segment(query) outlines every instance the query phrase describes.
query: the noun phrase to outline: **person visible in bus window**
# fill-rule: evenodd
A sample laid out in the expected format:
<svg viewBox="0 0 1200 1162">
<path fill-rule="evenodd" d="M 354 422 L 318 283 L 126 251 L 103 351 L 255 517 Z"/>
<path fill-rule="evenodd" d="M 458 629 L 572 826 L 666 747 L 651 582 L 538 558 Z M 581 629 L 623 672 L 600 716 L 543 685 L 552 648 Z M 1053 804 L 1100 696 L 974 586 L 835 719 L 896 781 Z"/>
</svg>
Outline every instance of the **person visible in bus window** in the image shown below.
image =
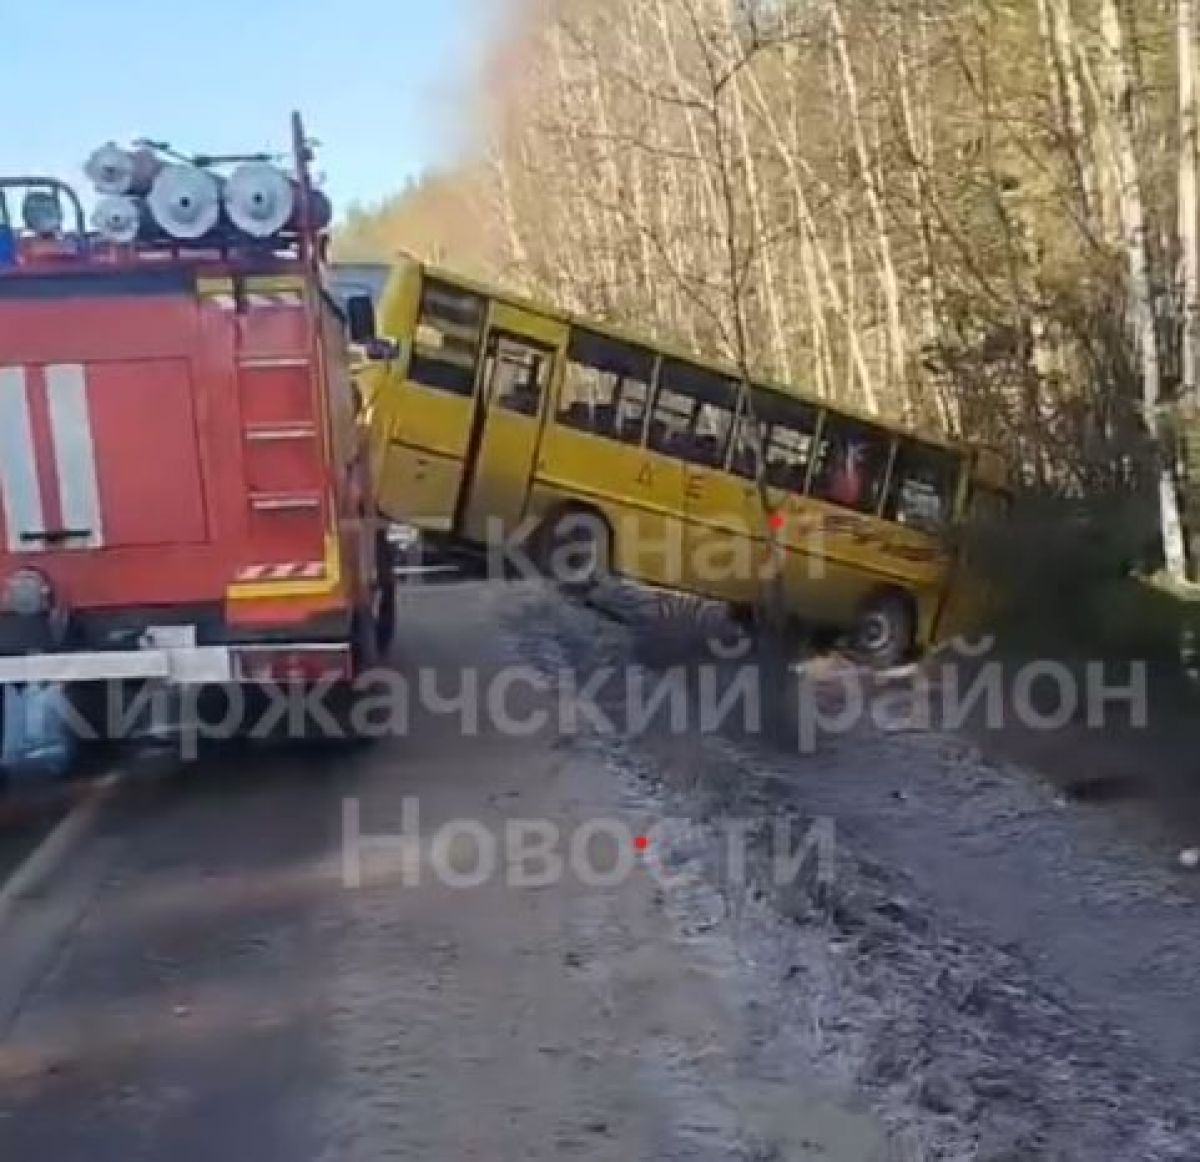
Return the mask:
<svg viewBox="0 0 1200 1162">
<path fill-rule="evenodd" d="M 837 462 L 830 479 L 827 495 L 832 502 L 852 508 L 860 508 L 863 501 L 866 478 L 866 445 L 862 442 L 847 438 L 841 445 L 837 453 Z"/>
</svg>

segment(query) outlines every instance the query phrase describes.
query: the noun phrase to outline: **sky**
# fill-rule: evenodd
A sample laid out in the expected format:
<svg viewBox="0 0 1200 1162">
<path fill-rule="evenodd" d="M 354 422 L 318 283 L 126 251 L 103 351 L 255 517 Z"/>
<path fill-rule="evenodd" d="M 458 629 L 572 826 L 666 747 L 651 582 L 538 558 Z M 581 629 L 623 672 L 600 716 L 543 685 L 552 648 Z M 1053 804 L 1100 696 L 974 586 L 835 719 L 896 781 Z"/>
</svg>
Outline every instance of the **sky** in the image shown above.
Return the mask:
<svg viewBox="0 0 1200 1162">
<path fill-rule="evenodd" d="M 39 172 L 84 185 L 81 166 L 91 149 L 111 139 L 123 144 L 139 136 L 165 141 L 186 154 L 286 149 L 291 110 L 300 109 L 310 133 L 322 143 L 316 165 L 339 215 L 354 201 L 370 203 L 397 191 L 408 177 L 453 158 L 470 144 L 470 84 L 490 36 L 498 29 L 504 0 L 50 0 L 46 3 L 0 0 L 0 173 Z"/>
</svg>

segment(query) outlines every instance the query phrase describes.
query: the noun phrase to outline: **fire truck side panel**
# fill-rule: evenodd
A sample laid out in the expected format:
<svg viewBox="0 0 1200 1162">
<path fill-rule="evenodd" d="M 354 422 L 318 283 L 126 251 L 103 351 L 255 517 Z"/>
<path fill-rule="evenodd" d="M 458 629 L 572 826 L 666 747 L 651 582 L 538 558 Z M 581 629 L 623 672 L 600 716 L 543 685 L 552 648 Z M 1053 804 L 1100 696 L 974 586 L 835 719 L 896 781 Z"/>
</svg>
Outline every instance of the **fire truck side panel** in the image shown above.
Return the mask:
<svg viewBox="0 0 1200 1162">
<path fill-rule="evenodd" d="M 245 640 L 338 640 L 348 635 L 351 609 L 363 600 L 362 499 L 344 429 L 354 427 L 349 378 L 327 387 L 323 343 L 339 343 L 332 364 L 342 357 L 339 319 L 323 321 L 323 335 L 310 324 L 302 279 L 198 279 L 173 267 L 162 271 L 59 273 L 0 279 L 0 577 L 29 564 L 46 575 L 77 627 L 76 649 L 124 649 L 135 645 L 143 625 L 195 623 L 200 643 Z M 0 656 L 7 649 L 0 617 Z"/>
<path fill-rule="evenodd" d="M 329 435 L 334 462 L 340 466 L 340 487 L 337 493 L 340 558 L 353 591 L 363 594 L 370 592 L 376 582 L 375 546 L 371 532 L 375 510 L 370 463 L 370 434 L 358 421 L 359 400 L 351 369 L 350 352 L 339 316 L 331 303 L 323 297 L 321 331 L 324 352 L 328 395 Z"/>
<path fill-rule="evenodd" d="M 98 360 L 81 366 L 79 381 L 84 388 L 83 398 L 63 404 L 72 410 L 86 409 L 87 417 L 76 413 L 73 432 L 61 421 L 54 427 L 70 441 L 56 448 L 64 480 L 90 472 L 93 463 L 102 470 L 99 482 L 99 527 L 93 547 L 119 547 L 206 544 L 209 540 L 209 521 L 202 473 L 194 378 L 186 359 Z M 76 523 L 63 498 L 61 518 L 68 527 Z M 146 418 L 152 417 L 154 439 L 146 440 Z M 86 493 L 88 480 L 74 489 Z M 76 506 L 86 513 L 86 497 Z"/>
<path fill-rule="evenodd" d="M 3 450 L 10 463 L 30 465 L 38 488 L 18 504 L 7 487 L 0 499 L 3 543 L 11 564 L 28 563 L 48 572 L 62 598 L 73 608 L 203 601 L 221 592 L 228 566 L 222 548 L 221 509 L 209 436 L 221 410 L 210 385 L 199 378 L 196 300 L 173 276 L 150 279 L 141 271 L 135 276 L 43 276 L 0 283 L 0 367 L 4 373 L 7 412 L 26 421 L 6 431 Z M 138 293 L 121 295 L 124 286 Z"/>
</svg>

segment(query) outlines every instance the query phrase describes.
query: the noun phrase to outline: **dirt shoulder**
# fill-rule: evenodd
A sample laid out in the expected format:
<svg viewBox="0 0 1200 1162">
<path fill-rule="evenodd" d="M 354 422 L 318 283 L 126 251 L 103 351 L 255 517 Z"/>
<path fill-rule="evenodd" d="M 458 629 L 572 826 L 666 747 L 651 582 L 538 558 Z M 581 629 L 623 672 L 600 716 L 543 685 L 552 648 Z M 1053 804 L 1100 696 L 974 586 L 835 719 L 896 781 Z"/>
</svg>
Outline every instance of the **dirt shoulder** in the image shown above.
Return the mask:
<svg viewBox="0 0 1200 1162">
<path fill-rule="evenodd" d="M 984 666 L 992 666 L 1003 697 L 990 708 L 979 700 L 961 726 L 961 732 L 993 760 L 1015 764 L 1046 780 L 1068 803 L 1098 811 L 1118 821 L 1128 836 L 1145 842 L 1151 859 L 1173 862 L 1184 849 L 1200 846 L 1200 690 L 1175 667 L 1145 659 L 1067 660 L 998 655 L 991 658 L 958 663 L 960 691 L 980 680 Z M 943 659 L 932 664 L 933 682 L 944 684 Z M 1035 669 L 1041 676 L 1029 682 Z"/>
<path fill-rule="evenodd" d="M 757 966 L 778 1033 L 792 1032 L 808 1060 L 859 1090 L 888 1125 L 897 1158 L 985 1158 L 989 1162 L 1110 1162 L 1193 1159 L 1200 1152 L 1199 930 L 1193 921 L 1198 881 L 1161 858 L 1112 810 L 1071 801 L 1028 767 L 993 755 L 963 730 L 920 720 L 915 676 L 880 682 L 831 663 L 806 667 L 794 695 L 821 719 L 814 737 L 769 738 L 733 695 L 740 675 L 753 660 L 713 659 L 710 624 L 667 649 L 653 604 L 634 600 L 614 631 L 559 603 L 532 605 L 528 646 L 544 643 L 548 672 L 596 673 L 644 664 L 663 692 L 687 688 L 692 699 L 684 716 L 672 716 L 680 701 L 666 694 L 655 721 L 619 719 L 620 688 L 594 687 L 620 741 L 595 741 L 699 830 L 673 858 L 699 868 L 720 893 L 741 960 Z M 833 839 L 828 855 L 789 880 L 772 878 L 780 825 L 802 843 L 821 833 Z M 731 882 L 721 867 L 729 831 L 744 827 L 761 864 L 748 882 Z M 735 712 L 713 722 L 714 699 Z"/>
</svg>

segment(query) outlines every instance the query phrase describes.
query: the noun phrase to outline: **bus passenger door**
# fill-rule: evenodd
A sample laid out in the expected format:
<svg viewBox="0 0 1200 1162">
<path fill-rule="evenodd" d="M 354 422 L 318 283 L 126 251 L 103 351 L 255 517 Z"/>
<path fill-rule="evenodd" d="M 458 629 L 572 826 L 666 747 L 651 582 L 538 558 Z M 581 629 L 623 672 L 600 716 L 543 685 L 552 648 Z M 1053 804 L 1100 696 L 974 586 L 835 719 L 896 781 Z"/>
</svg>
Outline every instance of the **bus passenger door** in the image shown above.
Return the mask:
<svg viewBox="0 0 1200 1162">
<path fill-rule="evenodd" d="M 506 304 L 493 302 L 484 347 L 484 363 L 476 416 L 466 461 L 466 472 L 456 527 L 465 539 L 486 545 L 511 534 L 523 516 L 556 369 L 566 345 L 567 326 Z"/>
<path fill-rule="evenodd" d="M 381 368 L 371 398 L 371 425 L 377 448 L 378 504 L 390 520 L 411 523 L 430 533 L 450 534 L 463 486 L 466 455 L 477 412 L 477 376 L 489 301 L 482 295 L 440 278 L 425 275 L 414 264 L 395 281 L 380 310 L 384 333 L 406 349 L 406 357 Z"/>
</svg>

